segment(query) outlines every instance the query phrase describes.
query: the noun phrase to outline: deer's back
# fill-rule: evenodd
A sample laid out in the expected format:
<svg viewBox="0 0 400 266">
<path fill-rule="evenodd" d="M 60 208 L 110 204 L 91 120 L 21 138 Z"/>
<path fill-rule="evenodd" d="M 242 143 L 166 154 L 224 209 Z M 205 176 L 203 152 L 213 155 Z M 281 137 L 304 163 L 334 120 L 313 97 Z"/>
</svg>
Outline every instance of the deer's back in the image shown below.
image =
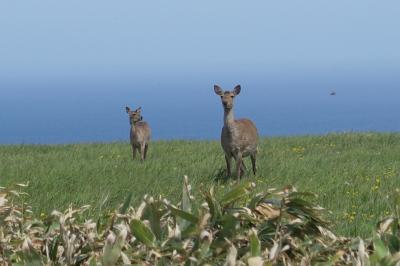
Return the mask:
<svg viewBox="0 0 400 266">
<path fill-rule="evenodd" d="M 222 130 L 221 141 L 222 146 L 225 152 L 233 155 L 239 151 L 245 156 L 257 152 L 258 136 L 257 128 L 251 120 L 247 119 L 241 119 L 239 120 L 235 120 L 232 124 L 228 126 L 224 126 Z"/>
<path fill-rule="evenodd" d="M 132 127 L 130 136 L 132 145 L 133 144 L 139 144 L 144 142 L 148 143 L 150 140 L 151 134 L 151 130 L 147 122 L 143 121 L 140 121 L 136 123 L 134 129 Z"/>
</svg>

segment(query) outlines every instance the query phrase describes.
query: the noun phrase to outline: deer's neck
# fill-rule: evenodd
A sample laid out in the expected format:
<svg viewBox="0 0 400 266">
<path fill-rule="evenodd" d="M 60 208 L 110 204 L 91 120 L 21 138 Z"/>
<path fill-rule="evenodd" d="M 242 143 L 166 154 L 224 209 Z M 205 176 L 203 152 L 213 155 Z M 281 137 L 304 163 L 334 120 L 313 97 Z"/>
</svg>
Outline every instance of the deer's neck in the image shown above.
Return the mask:
<svg viewBox="0 0 400 266">
<path fill-rule="evenodd" d="M 133 123 L 131 125 L 131 130 L 133 130 L 133 132 L 136 128 L 136 124 L 137 122 Z"/>
<path fill-rule="evenodd" d="M 224 126 L 229 127 L 233 125 L 234 123 L 234 114 L 233 109 L 224 109 Z"/>
</svg>

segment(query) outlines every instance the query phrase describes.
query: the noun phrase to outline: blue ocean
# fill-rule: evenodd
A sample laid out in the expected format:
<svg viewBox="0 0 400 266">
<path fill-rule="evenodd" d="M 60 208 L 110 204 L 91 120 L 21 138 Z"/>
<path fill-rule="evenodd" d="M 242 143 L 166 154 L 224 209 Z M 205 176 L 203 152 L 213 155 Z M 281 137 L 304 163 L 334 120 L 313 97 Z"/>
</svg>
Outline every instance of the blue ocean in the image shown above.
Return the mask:
<svg viewBox="0 0 400 266">
<path fill-rule="evenodd" d="M 333 132 L 366 131 L 391 132 L 400 131 L 400 78 L 393 74 L 371 75 L 365 73 L 358 75 L 329 76 L 293 75 L 261 78 L 243 77 L 237 81 L 233 76 L 219 81 L 215 78 L 187 77 L 183 79 L 159 79 L 152 77 L 139 81 L 132 79 L 121 80 L 81 79 L 62 79 L 30 82 L 26 81 L 3 83 L 0 89 L 0 144 L 54 144 L 96 142 L 128 141 L 130 128 L 125 106 L 133 108 L 141 106 L 143 117 L 152 127 L 153 139 L 158 140 L 183 139 L 188 140 L 210 140 L 219 139 L 223 118 L 223 111 L 219 97 L 214 94 L 213 85 L 218 84 L 226 90 L 231 89 L 237 84 L 241 84 L 242 90 L 235 100 L 234 110 L 237 118 L 251 118 L 257 125 L 260 135 L 268 137 L 275 136 L 322 134 Z"/>
</svg>

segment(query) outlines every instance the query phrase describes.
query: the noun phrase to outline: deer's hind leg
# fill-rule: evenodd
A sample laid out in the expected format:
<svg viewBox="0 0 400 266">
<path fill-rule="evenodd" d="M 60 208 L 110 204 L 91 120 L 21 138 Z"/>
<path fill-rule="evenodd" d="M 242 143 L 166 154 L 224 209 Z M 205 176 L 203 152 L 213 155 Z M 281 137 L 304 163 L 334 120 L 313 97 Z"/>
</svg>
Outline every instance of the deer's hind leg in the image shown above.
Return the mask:
<svg viewBox="0 0 400 266">
<path fill-rule="evenodd" d="M 247 169 L 243 159 L 242 158 L 241 164 L 241 168 L 240 166 L 241 170 L 241 176 L 242 176 L 246 173 Z"/>
<path fill-rule="evenodd" d="M 230 155 L 226 154 L 225 153 L 225 157 L 227 168 L 227 177 L 230 178 L 231 176 L 231 164 L 232 156 L 229 154 Z"/>
<path fill-rule="evenodd" d="M 147 157 L 147 153 L 149 144 L 147 143 L 145 144 L 144 155 L 144 159 L 148 158 Z"/>
<path fill-rule="evenodd" d="M 253 174 L 256 175 L 256 170 L 257 172 L 256 165 L 256 153 L 252 154 L 250 156 L 252 164 Z"/>
<path fill-rule="evenodd" d="M 241 170 L 243 169 L 243 166 L 242 155 L 240 152 L 236 155 L 235 160 L 236 158 L 236 163 L 237 177 L 238 181 L 240 179 L 243 173 Z"/>
</svg>

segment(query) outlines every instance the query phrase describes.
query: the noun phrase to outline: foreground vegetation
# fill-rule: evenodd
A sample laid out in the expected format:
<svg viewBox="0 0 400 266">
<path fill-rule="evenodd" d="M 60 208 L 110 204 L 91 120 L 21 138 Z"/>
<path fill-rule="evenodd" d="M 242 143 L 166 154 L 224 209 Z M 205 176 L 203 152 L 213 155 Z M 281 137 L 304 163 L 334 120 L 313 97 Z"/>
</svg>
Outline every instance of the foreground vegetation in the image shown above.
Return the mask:
<svg viewBox="0 0 400 266">
<path fill-rule="evenodd" d="M 83 219 L 83 214 L 90 207 L 86 206 L 77 209 L 69 208 L 64 212 L 55 211 L 38 219 L 34 218 L 29 207 L 23 200 L 24 192 L 20 189 L 26 185 L 19 184 L 15 189 L 0 189 L 0 264 L 5 265 L 123 265 L 248 265 L 252 266 L 277 265 L 400 265 L 400 226 L 398 218 L 400 191 L 396 191 L 393 196 L 397 216 L 390 217 L 380 222 L 372 239 L 350 238 L 337 237 L 327 228 L 329 224 L 322 217 L 323 209 L 311 202 L 313 194 L 297 192 L 294 188 L 287 188 L 282 191 L 271 190 L 254 194 L 255 183 L 247 182 L 237 185 L 220 197 L 216 197 L 213 188 L 201 191 L 200 205 L 196 206 L 189 182 L 184 178 L 181 201 L 176 206 L 162 196 L 154 198 L 147 196 L 137 208 L 131 208 L 131 194 L 117 210 L 106 214 L 100 213 L 90 219 Z"/>
<path fill-rule="evenodd" d="M 26 191 L 35 214 L 48 213 L 55 209 L 64 209 L 70 205 L 77 206 L 89 204 L 93 207 L 84 213 L 88 218 L 105 211 L 115 209 L 131 192 L 133 205 L 140 204 L 145 194 L 165 196 L 173 202 L 178 202 L 182 194 L 181 185 L 181 176 L 188 175 L 191 179 L 194 197 L 199 198 L 201 188 L 208 189 L 213 185 L 217 195 L 225 193 L 230 186 L 231 181 L 224 181 L 225 167 L 224 156 L 218 142 L 198 141 L 158 141 L 151 144 L 147 162 L 131 161 L 129 143 L 52 145 L 20 145 L 0 146 L 0 185 L 8 187 L 16 183 L 29 183 Z M 334 223 L 330 227 L 337 235 L 370 237 L 378 221 L 393 212 L 392 192 L 400 185 L 400 134 L 350 133 L 352 134 L 332 134 L 324 136 L 279 137 L 261 140 L 258 162 L 259 173 L 255 177 L 251 176 L 240 183 L 250 181 L 256 183 L 256 191 L 265 191 L 271 188 L 282 188 L 290 184 L 302 191 L 309 191 L 320 195 L 313 202 L 330 210 L 326 217 Z M 251 162 L 246 161 L 248 170 Z"/>
</svg>

